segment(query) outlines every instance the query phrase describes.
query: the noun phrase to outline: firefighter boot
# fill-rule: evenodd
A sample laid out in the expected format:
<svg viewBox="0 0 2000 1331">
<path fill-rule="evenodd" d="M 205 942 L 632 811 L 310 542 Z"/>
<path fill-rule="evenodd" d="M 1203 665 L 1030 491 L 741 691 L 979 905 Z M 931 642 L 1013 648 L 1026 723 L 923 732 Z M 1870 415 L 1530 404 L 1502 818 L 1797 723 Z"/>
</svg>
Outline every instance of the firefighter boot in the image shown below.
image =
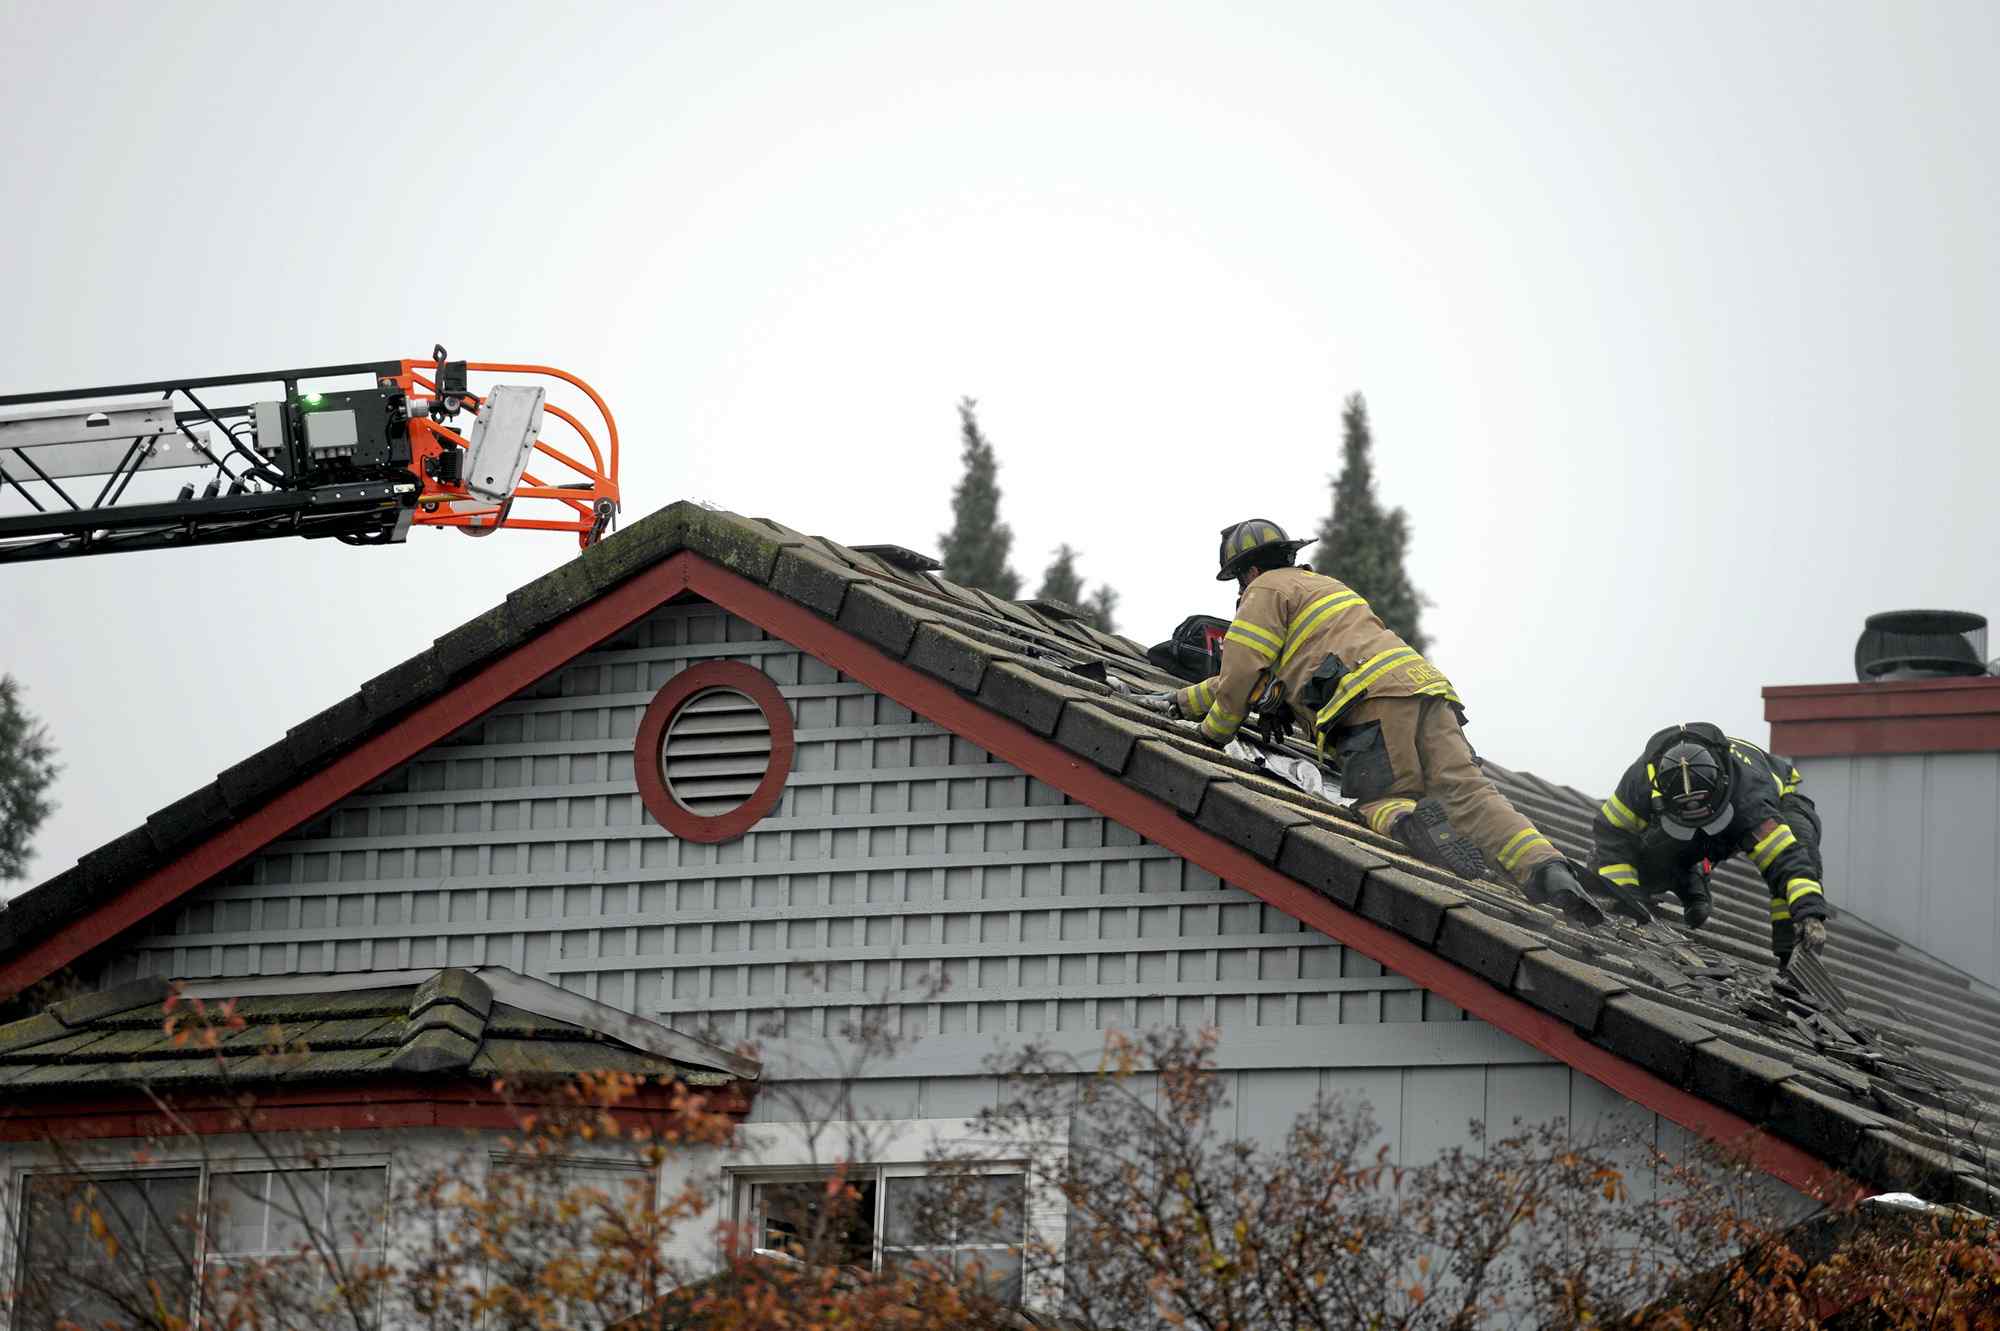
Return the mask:
<svg viewBox="0 0 2000 1331">
<path fill-rule="evenodd" d="M 1453 830 L 1443 805 L 1433 797 L 1421 800 L 1392 826 L 1391 835 L 1406 846 L 1421 860 L 1471 881 L 1479 881 L 1485 876 L 1485 861 L 1479 850 Z"/>
<path fill-rule="evenodd" d="M 1583 889 L 1575 870 L 1566 860 L 1556 859 L 1546 863 L 1536 870 L 1526 885 L 1526 894 L 1532 903 L 1553 905 L 1571 922 L 1586 927 L 1595 927 L 1605 922 L 1604 912 Z"/>
</svg>

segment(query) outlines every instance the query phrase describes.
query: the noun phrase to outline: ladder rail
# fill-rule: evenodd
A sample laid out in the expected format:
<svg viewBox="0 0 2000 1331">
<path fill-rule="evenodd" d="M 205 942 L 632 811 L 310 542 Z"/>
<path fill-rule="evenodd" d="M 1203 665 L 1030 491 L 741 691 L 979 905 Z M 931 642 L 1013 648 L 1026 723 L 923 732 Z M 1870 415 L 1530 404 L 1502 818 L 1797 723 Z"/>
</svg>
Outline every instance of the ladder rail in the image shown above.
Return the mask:
<svg viewBox="0 0 2000 1331">
<path fill-rule="evenodd" d="M 453 362 L 440 345 L 427 357 L 341 363 L 0 395 L 0 506 L 16 495 L 30 511 L 0 512 L 0 563 L 295 536 L 333 537 L 352 544 L 400 543 L 412 525 L 449 526 L 478 537 L 502 528 L 572 532 L 586 548 L 608 531 L 619 511 L 617 423 L 607 403 L 586 381 L 557 367 L 523 362 Z M 588 400 L 580 415 L 544 398 L 541 389 L 507 389 L 514 407 L 489 428 L 481 413 L 487 392 L 468 389 L 467 372 L 554 379 Z M 483 432 L 513 457 L 540 456 L 541 468 L 519 467 L 519 482 L 471 494 L 459 474 Z M 155 481 L 178 469 L 212 475 L 203 491 L 185 482 L 176 498 L 163 498 Z M 235 401 L 236 391 L 261 385 L 281 389 L 279 400 Z M 370 388 L 317 391 L 321 381 L 366 377 Z M 475 429 L 460 434 L 446 423 L 459 412 L 471 412 Z M 567 429 L 575 442 L 542 438 L 550 422 Z M 517 404 L 540 401 L 532 418 Z"/>
</svg>

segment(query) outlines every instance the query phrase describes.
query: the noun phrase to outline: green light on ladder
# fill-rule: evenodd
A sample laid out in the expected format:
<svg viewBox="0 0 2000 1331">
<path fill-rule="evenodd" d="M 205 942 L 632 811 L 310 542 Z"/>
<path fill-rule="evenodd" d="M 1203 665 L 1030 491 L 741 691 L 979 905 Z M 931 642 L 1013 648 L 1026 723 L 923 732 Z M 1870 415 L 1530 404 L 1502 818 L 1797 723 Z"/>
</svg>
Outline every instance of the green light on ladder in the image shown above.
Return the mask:
<svg viewBox="0 0 2000 1331">
<path fill-rule="evenodd" d="M 311 393 L 304 396 L 302 400 L 306 405 L 311 406 L 319 404 L 323 399 L 323 395 L 319 393 Z"/>
</svg>

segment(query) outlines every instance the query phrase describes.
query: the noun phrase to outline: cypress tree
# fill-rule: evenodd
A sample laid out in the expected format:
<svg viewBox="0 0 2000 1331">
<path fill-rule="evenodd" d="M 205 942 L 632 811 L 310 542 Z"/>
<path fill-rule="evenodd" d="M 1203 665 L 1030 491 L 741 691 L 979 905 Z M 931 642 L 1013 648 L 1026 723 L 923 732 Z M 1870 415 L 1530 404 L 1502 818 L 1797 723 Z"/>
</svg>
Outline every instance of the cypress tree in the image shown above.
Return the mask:
<svg viewBox="0 0 2000 1331">
<path fill-rule="evenodd" d="M 1059 546 L 1043 577 L 1040 587 L 1036 594 L 1038 598 L 1058 600 L 1081 607 L 1084 602 L 1083 580 L 1075 567 L 1077 551 L 1065 542 Z"/>
<path fill-rule="evenodd" d="M 964 472 L 952 495 L 953 530 L 940 536 L 945 578 L 1011 600 L 1019 594 L 1020 578 L 1007 564 L 1013 537 L 1010 527 L 998 520 L 1000 489 L 997 482 L 997 463 L 992 446 L 978 427 L 975 400 L 967 396 L 958 402 Z"/>
<path fill-rule="evenodd" d="M 1076 567 L 1077 551 L 1065 542 L 1059 546 L 1043 576 L 1042 582 L 1036 594 L 1038 598 L 1065 602 L 1081 611 L 1084 620 L 1106 633 L 1115 632 L 1115 611 L 1119 599 L 1117 593 L 1107 585 L 1100 584 L 1095 592 L 1086 595 L 1083 580 Z"/>
<path fill-rule="evenodd" d="M 1372 461 L 1372 438 L 1365 399 L 1357 392 L 1346 399 L 1343 414 L 1343 469 L 1332 482 L 1332 511 L 1320 527 L 1312 566 L 1319 572 L 1342 580 L 1366 598 L 1377 615 L 1412 647 L 1424 652 L 1427 644 L 1421 629 L 1421 612 L 1428 600 L 1413 586 L 1404 564 L 1410 533 L 1406 511 L 1400 507 L 1385 512 L 1375 494 Z"/>
<path fill-rule="evenodd" d="M 59 770 L 53 760 L 54 751 L 45 728 L 20 705 L 18 683 L 10 676 L 0 675 L 0 881 L 17 879 L 26 872 L 32 838 L 54 806 L 45 793 Z"/>
<path fill-rule="evenodd" d="M 1084 606 L 1092 623 L 1101 631 L 1108 634 L 1116 632 L 1115 612 L 1119 599 L 1118 594 L 1107 585 L 1101 583 Z"/>
</svg>

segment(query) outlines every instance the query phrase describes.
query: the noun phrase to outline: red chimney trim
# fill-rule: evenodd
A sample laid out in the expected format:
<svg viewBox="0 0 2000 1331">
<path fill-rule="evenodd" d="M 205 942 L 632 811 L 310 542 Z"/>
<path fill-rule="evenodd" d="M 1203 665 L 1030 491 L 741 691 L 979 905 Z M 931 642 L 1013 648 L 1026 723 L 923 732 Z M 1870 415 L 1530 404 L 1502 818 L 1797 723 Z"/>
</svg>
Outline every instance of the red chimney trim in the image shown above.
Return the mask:
<svg viewBox="0 0 2000 1331">
<path fill-rule="evenodd" d="M 1764 688 L 1765 716 L 1771 727 L 1771 749 L 1793 758 L 1805 757 L 2000 751 L 2000 678 L 1979 677 L 1829 685 L 1777 686 Z"/>
</svg>

